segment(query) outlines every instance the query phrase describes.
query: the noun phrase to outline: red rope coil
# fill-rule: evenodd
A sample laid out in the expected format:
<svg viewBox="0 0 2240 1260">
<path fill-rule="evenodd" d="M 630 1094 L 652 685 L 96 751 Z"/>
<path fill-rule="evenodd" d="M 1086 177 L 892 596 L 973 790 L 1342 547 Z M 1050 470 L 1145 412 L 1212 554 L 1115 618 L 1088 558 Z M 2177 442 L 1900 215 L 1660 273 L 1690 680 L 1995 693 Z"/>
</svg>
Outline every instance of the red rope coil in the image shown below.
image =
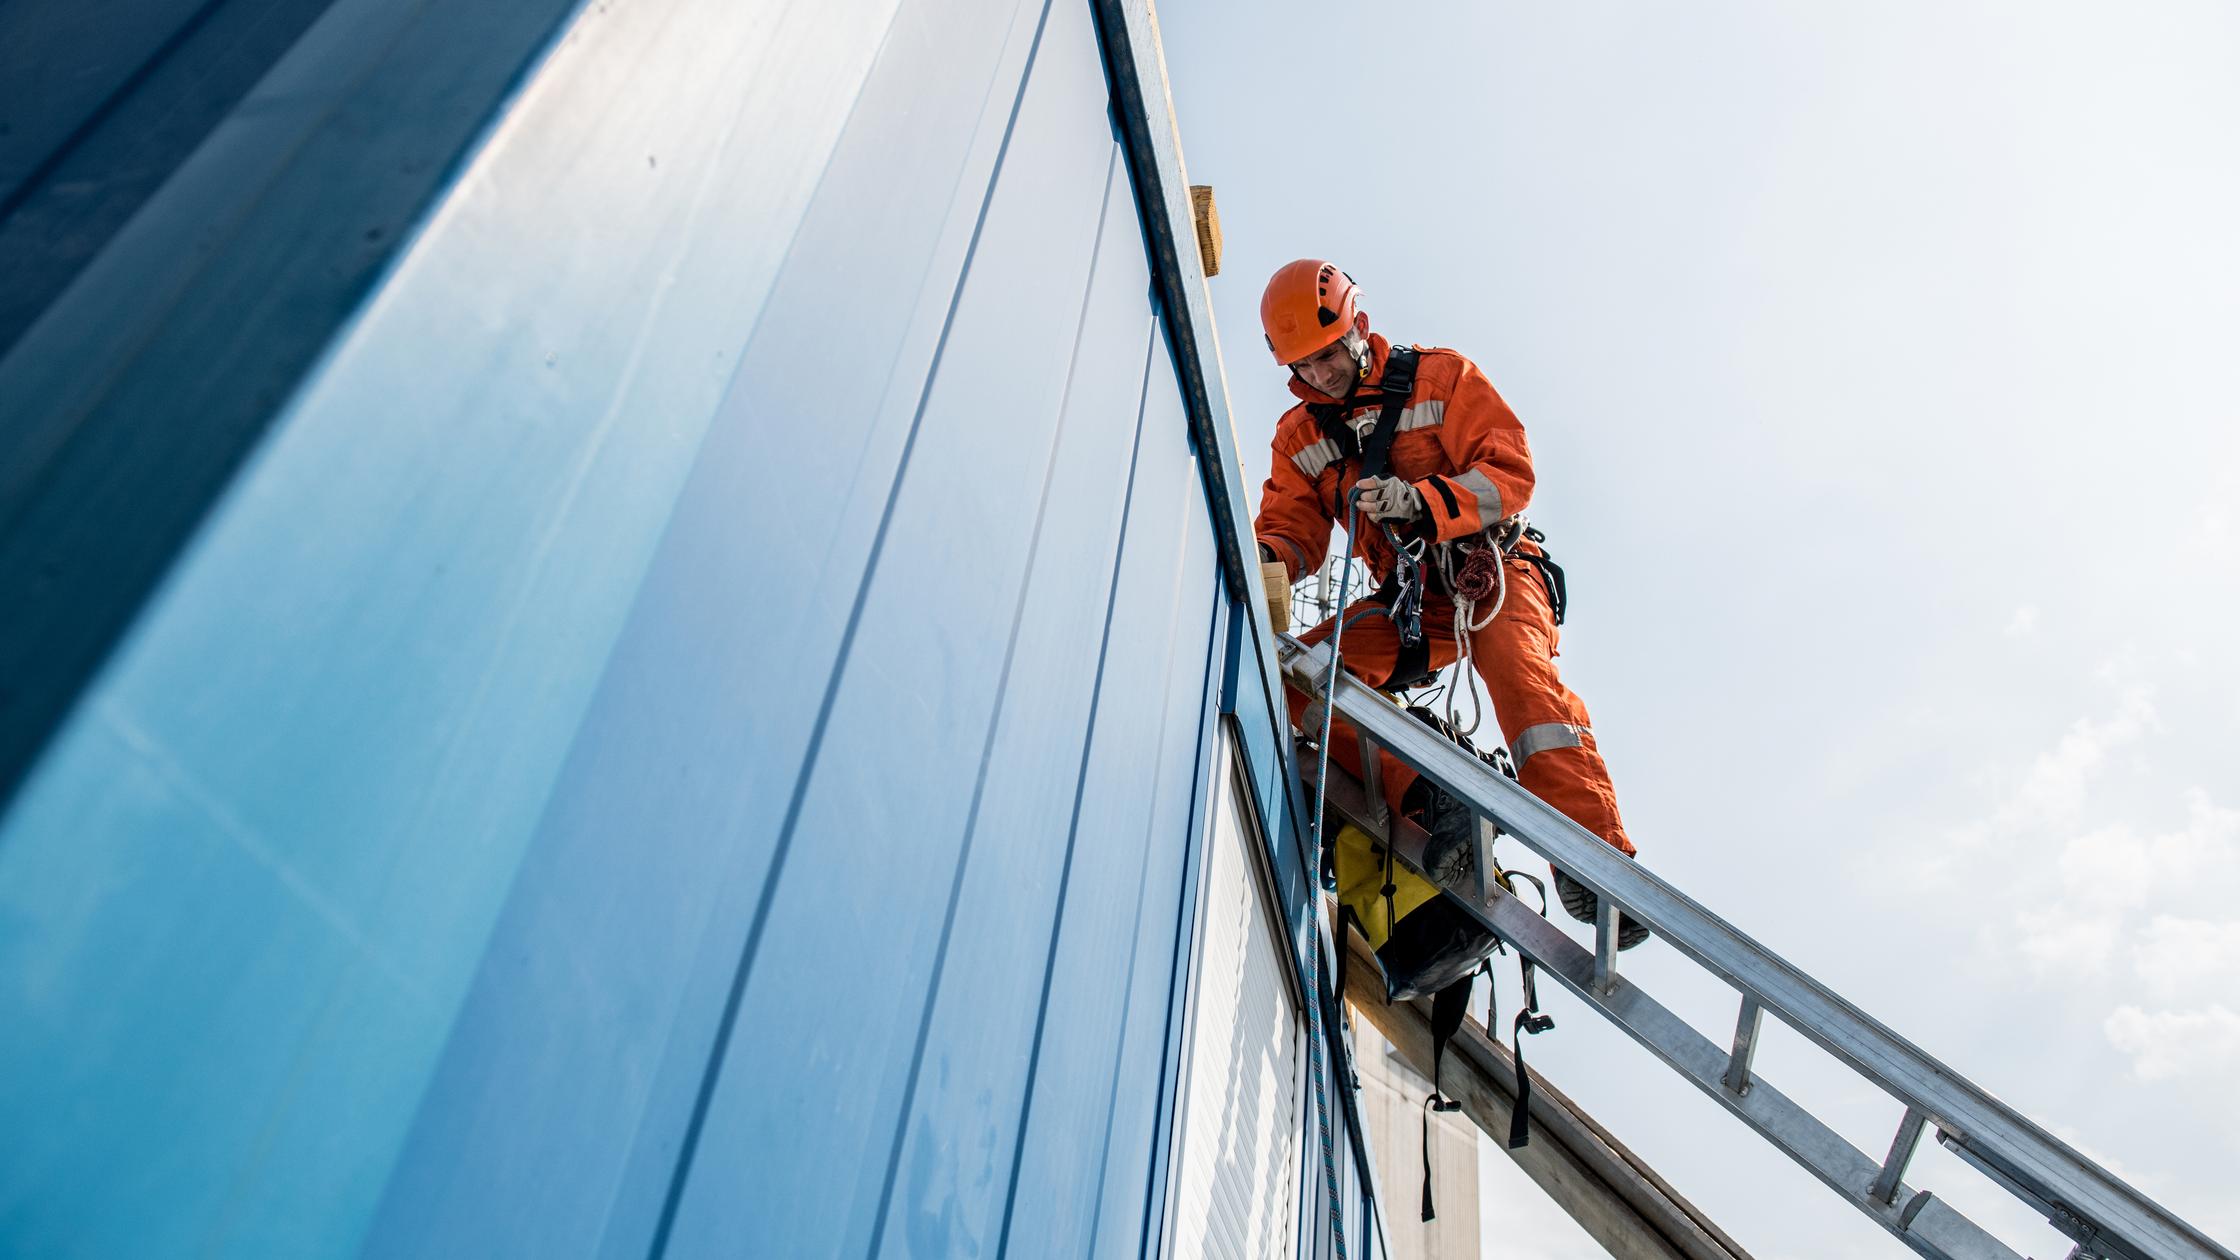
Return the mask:
<svg viewBox="0 0 2240 1260">
<path fill-rule="evenodd" d="M 1494 595 L 1500 584 L 1500 559 L 1492 548 L 1480 548 L 1471 551 L 1452 581 L 1455 597 L 1475 602 L 1484 600 Z"/>
</svg>

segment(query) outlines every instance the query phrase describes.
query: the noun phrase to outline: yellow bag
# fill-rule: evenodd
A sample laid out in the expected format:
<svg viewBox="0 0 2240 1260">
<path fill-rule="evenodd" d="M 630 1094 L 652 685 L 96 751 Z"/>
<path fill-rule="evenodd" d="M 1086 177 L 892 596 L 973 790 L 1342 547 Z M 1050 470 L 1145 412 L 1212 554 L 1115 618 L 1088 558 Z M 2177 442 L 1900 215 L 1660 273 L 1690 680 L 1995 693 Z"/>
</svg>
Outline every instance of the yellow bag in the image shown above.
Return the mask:
<svg viewBox="0 0 2240 1260">
<path fill-rule="evenodd" d="M 1387 857 L 1383 844 L 1349 823 L 1340 828 L 1335 840 L 1334 867 L 1342 920 L 1350 914 L 1376 954 L 1385 974 L 1388 1001 L 1429 995 L 1466 976 L 1495 949 L 1499 939 L 1428 880 Z M 1385 895 L 1388 873 L 1393 892 Z"/>
</svg>

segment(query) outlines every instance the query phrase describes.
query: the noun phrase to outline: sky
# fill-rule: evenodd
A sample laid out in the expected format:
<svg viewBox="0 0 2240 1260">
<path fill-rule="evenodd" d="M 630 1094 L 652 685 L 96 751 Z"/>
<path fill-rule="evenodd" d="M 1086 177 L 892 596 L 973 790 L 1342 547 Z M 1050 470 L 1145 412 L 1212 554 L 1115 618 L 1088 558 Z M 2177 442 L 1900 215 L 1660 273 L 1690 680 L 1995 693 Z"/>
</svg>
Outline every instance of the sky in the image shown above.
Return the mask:
<svg viewBox="0 0 2240 1260">
<path fill-rule="evenodd" d="M 1256 328 L 1260 284 L 1284 261 L 1327 256 L 1356 278 L 1378 331 L 1474 357 L 1525 422 L 1540 476 L 1531 514 L 1571 577 L 1561 665 L 1590 707 L 1642 860 L 1696 898 L 2232 1248 L 2240 1236 L 2240 636 L 2240 6 L 2203 3 L 1564 4 L 1170 0 L 1158 14 L 1190 179 L 1215 187 L 1225 238 L 1222 274 L 1210 281 L 1233 418 L 1255 504 L 1275 418 L 1291 400 Z M 1910 1253 L 1565 994 L 1529 1057 L 1759 1257 L 1895 1257 Z M 1771 1022 L 1760 1070 L 1879 1158 L 1901 1109 Z M 1487 1214 L 1502 1255 L 1564 1258 L 1601 1254 L 1488 1145 Z M 2068 1244 L 2005 1194 L 1926 1142 L 1910 1174 L 2029 1255 L 2058 1260 Z M 1734 995 L 1654 944 L 1626 956 L 1627 971 L 1717 1040 L 1732 1031 Z"/>
</svg>

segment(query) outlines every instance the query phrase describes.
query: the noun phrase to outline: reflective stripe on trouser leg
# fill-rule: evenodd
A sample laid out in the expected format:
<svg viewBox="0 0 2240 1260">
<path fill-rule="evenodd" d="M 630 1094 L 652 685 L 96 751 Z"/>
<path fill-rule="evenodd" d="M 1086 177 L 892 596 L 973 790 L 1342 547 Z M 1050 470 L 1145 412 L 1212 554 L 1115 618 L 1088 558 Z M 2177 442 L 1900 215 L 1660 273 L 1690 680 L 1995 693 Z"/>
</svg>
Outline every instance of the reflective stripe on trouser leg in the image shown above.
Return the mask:
<svg viewBox="0 0 2240 1260">
<path fill-rule="evenodd" d="M 1509 742 L 1521 786 L 1623 852 L 1635 851 L 1622 823 L 1608 769 L 1596 746 L 1586 706 L 1561 680 L 1555 664 L 1557 632 L 1544 588 L 1522 562 L 1511 560 L 1507 599 L 1493 621 L 1473 639 L 1473 658 Z"/>
<path fill-rule="evenodd" d="M 1588 728 L 1568 722 L 1547 722 L 1530 726 L 1521 731 L 1510 744 L 1512 761 L 1520 770 L 1526 761 L 1537 753 L 1554 749 L 1578 747 L 1583 745 Z"/>
</svg>

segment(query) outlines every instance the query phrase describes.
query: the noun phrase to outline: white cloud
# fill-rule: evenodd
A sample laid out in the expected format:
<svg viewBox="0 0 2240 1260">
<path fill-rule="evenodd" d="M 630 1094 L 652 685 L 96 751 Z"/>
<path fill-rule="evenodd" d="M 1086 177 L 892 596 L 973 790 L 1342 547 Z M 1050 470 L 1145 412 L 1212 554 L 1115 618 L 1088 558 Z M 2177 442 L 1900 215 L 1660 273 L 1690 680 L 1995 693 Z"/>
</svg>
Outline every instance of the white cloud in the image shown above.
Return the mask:
<svg viewBox="0 0 2240 1260">
<path fill-rule="evenodd" d="M 2102 722 L 2082 717 L 2070 726 L 2054 748 L 2037 757 L 2013 792 L 2000 805 L 1989 825 L 1994 834 L 2005 836 L 2039 828 L 2073 825 L 2080 812 L 2091 776 L 2101 769 L 2113 751 L 2136 742 L 2157 723 L 2157 714 L 2147 689 L 2135 685 L 2123 691 L 2116 714 Z"/>
<path fill-rule="evenodd" d="M 2202 1075 L 2224 1081 L 2240 1063 L 2240 1015 L 2220 1003 L 2200 1009 L 2150 1011 L 2124 1004 L 2111 1013 L 2102 1027 L 2114 1047 L 2131 1057 L 2134 1076 L 2146 1082 Z"/>
<path fill-rule="evenodd" d="M 2035 633 L 2038 627 L 2040 611 L 2036 605 L 2025 604 L 2015 609 L 2003 631 L 2006 636 L 2012 638 L 2026 637 Z"/>
<path fill-rule="evenodd" d="M 2104 977 L 2119 958 L 2126 959 L 2161 1001 L 2198 999 L 2201 986 L 2240 967 L 2240 811 L 2218 807 L 2200 788 L 2186 791 L 2187 820 L 2172 831 L 2149 835 L 2128 824 L 2112 824 L 2084 832 L 2064 844 L 2050 872 L 2026 868 L 2012 872 L 2003 887 L 2019 901 L 2003 925 L 1988 925 L 1979 936 L 1997 955 L 1999 940 L 2010 940 L 2015 954 L 2041 977 L 2070 973 Z"/>
<path fill-rule="evenodd" d="M 2149 1031 L 2191 1028 L 2190 1055 L 2216 1055 L 2224 1019 L 2240 1006 L 2240 811 L 2221 805 L 2202 789 L 2152 788 L 2150 736 L 2161 729 L 2157 707 L 2126 661 L 2117 659 L 2102 673 L 2121 687 L 2111 713 L 2077 719 L 2047 748 L 2011 777 L 1980 819 L 1943 830 L 1940 851 L 1916 869 L 1935 893 L 1966 902 L 1974 913 L 1978 958 L 1996 971 L 2017 971 L 2043 984 L 2068 986 L 2074 998 L 2107 1011 L 2120 999 L 2135 1003 L 2108 1017 L 2111 1042 L 2131 1055 L 2143 1080 L 2176 1072 L 2179 1052 L 2148 1045 Z M 2183 814 L 2158 828 L 2137 819 L 2170 812 L 2177 803 Z"/>
<path fill-rule="evenodd" d="M 2198 786 L 2175 794 L 2183 815 L 2159 829 L 2122 816 L 2137 811 L 2168 812 L 2170 796 L 2111 800 L 2125 784 L 2108 773 L 2122 751 L 2141 746 L 2158 725 L 2157 712 L 2144 687 L 2124 689 L 2111 715 L 2078 720 L 2012 780 L 1985 818 L 1947 831 L 1952 887 L 1966 890 L 1980 910 L 1979 952 L 1995 966 L 2015 966 L 2044 983 L 2070 986 L 2084 1002 L 2110 1001 L 2102 1032 L 2137 1080 L 2228 1079 L 2240 1066 L 2240 810 L 2223 806 Z"/>
<path fill-rule="evenodd" d="M 2042 906 L 2043 896 L 2023 897 L 2020 890 L 2038 883 L 2050 837 L 2079 832 L 2089 785 L 2114 752 L 2137 742 L 2159 722 L 2149 689 L 2131 684 L 2121 692 L 2115 713 L 2104 719 L 2080 718 L 2070 725 L 2053 747 L 2038 755 L 1999 797 L 1988 816 L 1940 830 L 1933 844 L 1914 846 L 1908 862 L 1917 879 L 1980 905 L 2006 898 Z M 1985 927 L 1986 937 L 2006 935 L 2006 914 L 1998 925 Z"/>
<path fill-rule="evenodd" d="M 2140 930 L 2130 948 L 2131 965 L 2152 999 L 2167 1003 L 2227 997 L 2240 1002 L 2240 919 L 2215 920 L 2157 915 Z"/>
</svg>

